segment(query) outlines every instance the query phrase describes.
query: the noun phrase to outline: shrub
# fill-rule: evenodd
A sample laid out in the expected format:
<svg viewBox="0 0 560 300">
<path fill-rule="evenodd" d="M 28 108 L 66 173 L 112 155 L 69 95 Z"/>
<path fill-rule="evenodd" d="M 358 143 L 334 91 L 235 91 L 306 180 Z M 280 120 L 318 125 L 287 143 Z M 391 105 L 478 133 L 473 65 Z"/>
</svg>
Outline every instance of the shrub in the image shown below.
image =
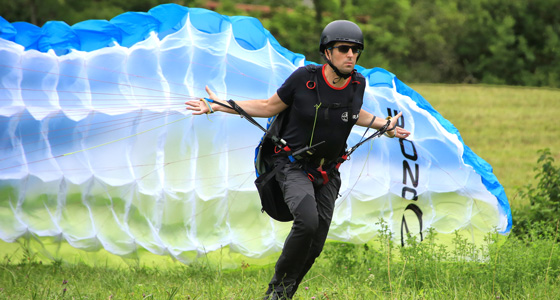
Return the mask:
<svg viewBox="0 0 560 300">
<path fill-rule="evenodd" d="M 539 150 L 540 156 L 537 162 L 539 164 L 534 170 L 538 172 L 535 178 L 539 181 L 535 187 L 531 184 L 527 185 L 520 190 L 521 197 L 526 197 L 529 201 L 530 205 L 519 210 L 514 210 L 514 215 L 518 219 L 513 229 L 513 234 L 521 238 L 530 240 L 541 237 L 551 237 L 557 232 L 560 209 L 560 166 L 555 166 L 553 156 L 548 148 L 543 150 Z"/>
</svg>

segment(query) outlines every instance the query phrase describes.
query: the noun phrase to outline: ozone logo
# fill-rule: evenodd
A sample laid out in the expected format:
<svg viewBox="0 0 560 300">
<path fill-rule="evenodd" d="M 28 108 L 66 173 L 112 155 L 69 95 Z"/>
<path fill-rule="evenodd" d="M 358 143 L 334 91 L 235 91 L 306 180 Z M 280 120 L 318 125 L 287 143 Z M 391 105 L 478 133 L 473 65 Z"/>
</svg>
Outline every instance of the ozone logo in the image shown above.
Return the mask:
<svg viewBox="0 0 560 300">
<path fill-rule="evenodd" d="M 415 145 L 413 141 L 400 138 L 399 142 L 401 153 L 403 157 L 402 166 L 402 180 L 403 186 L 401 192 L 401 197 L 406 200 L 417 201 L 418 197 L 417 191 L 420 175 L 420 168 L 417 162 L 419 157 Z M 410 233 L 405 214 L 408 211 L 412 211 L 416 217 L 419 223 L 419 228 L 420 240 L 423 241 L 423 235 L 422 230 L 423 224 L 422 220 L 423 214 L 422 210 L 414 203 L 409 203 L 406 207 L 403 212 L 401 223 L 401 245 L 404 246 L 405 242 L 405 236 Z M 398 111 L 387 108 L 388 116 L 393 116 L 399 113 Z M 405 124 L 404 117 L 401 117 L 398 122 L 397 126 L 404 128 Z M 412 214 L 407 214 L 410 218 Z"/>
</svg>

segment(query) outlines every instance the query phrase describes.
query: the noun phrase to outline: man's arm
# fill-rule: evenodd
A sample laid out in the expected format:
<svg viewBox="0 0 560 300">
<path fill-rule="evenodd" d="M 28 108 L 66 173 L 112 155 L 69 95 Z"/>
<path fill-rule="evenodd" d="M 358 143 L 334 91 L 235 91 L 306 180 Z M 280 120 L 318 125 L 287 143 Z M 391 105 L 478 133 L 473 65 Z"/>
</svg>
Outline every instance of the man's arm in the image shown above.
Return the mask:
<svg viewBox="0 0 560 300">
<path fill-rule="evenodd" d="M 261 99 L 242 101 L 235 102 L 252 117 L 263 117 L 267 118 L 276 115 L 288 107 L 280 98 L 276 93 L 268 99 Z M 233 114 L 237 113 L 233 110 L 215 103 L 208 102 L 208 106 L 203 100 L 192 100 L 185 102 L 187 109 L 193 111 L 192 114 L 195 115 L 205 114 L 210 112 L 210 106 L 213 111 L 219 111 Z M 205 88 L 209 96 L 213 101 L 227 104 L 226 102 L 219 99 L 212 90 L 207 87 Z"/>
</svg>

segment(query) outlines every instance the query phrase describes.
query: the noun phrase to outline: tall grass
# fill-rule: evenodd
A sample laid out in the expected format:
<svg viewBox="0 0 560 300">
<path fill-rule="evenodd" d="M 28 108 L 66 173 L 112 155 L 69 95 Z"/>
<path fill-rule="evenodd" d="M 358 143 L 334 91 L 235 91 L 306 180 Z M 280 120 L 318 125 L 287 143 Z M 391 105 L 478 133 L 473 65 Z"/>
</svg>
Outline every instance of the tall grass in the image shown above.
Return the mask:
<svg viewBox="0 0 560 300">
<path fill-rule="evenodd" d="M 327 244 L 323 254 L 303 282 L 294 299 L 560 299 L 560 245 L 556 242 L 559 236 L 557 230 L 551 235 L 528 241 L 511 237 L 501 244 L 496 234 L 489 234 L 484 245 L 477 247 L 457 234 L 452 246 L 446 247 L 437 242 L 437 233 L 429 231 L 425 240 L 420 243 L 411 237 L 404 248 L 392 241 L 392 234 L 381 220 L 381 227 L 376 242 L 360 245 L 332 242 Z M 17 263 L 9 262 L 6 257 L 0 267 L 0 299 L 260 299 L 273 270 L 273 266 L 251 266 L 243 263 L 235 270 L 223 270 L 218 266 L 204 260 L 194 264 L 165 269 L 136 267 L 115 269 L 110 266 L 93 267 L 80 264 L 43 264 L 29 256 Z"/>
</svg>

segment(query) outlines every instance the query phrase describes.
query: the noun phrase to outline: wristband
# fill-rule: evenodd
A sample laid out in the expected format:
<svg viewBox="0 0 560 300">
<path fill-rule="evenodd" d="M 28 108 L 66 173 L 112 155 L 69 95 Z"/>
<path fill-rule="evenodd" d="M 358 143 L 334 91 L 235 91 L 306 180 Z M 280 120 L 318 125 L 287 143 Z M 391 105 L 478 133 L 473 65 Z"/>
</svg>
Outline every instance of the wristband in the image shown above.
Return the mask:
<svg viewBox="0 0 560 300">
<path fill-rule="evenodd" d="M 396 137 L 396 126 L 397 128 L 396 124 L 393 128 L 387 130 L 384 134 L 386 136 L 390 138 L 392 138 Z M 392 135 L 391 137 L 388 133 L 388 131 L 394 131 L 393 137 Z M 390 116 L 386 117 L 386 120 L 392 120 L 392 118 L 393 117 Z"/>
<path fill-rule="evenodd" d="M 208 108 L 210 110 L 205 114 L 210 114 L 214 113 L 214 111 L 211 106 L 209 102 L 206 98 L 200 98 L 200 101 L 203 101 Z"/>
</svg>

